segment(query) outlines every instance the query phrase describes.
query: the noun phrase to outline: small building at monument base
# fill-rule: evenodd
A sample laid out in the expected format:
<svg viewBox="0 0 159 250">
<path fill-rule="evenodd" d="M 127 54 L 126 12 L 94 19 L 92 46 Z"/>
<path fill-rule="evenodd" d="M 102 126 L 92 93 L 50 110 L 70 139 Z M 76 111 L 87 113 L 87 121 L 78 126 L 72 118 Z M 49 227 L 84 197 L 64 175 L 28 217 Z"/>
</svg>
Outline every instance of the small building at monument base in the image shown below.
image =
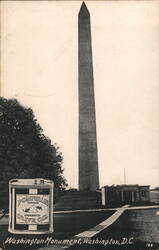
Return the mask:
<svg viewBox="0 0 159 250">
<path fill-rule="evenodd" d="M 147 186 L 136 185 L 138 184 L 134 185 L 118 185 L 106 186 L 102 187 L 102 205 L 104 206 L 108 206 L 108 207 L 120 205 L 129 204 L 140 204 L 140 205 L 144 204 L 148 204 L 150 201 L 150 192 L 149 187 L 151 186 L 145 185 Z"/>
</svg>

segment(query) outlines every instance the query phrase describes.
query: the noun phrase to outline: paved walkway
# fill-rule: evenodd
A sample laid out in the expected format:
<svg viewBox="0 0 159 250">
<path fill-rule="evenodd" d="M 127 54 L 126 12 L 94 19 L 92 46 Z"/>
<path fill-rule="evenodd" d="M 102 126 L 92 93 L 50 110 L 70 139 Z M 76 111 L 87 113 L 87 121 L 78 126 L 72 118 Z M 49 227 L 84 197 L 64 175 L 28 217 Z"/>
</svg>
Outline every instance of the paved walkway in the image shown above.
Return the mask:
<svg viewBox="0 0 159 250">
<path fill-rule="evenodd" d="M 102 208 L 100 209 L 94 209 L 80 210 L 76 210 L 56 211 L 52 212 L 55 214 L 68 213 L 74 213 L 85 212 L 89 212 L 104 211 L 115 211 L 119 209 L 120 208 Z M 129 210 L 140 209 L 146 209 L 155 208 L 159 208 L 159 205 L 152 205 L 154 206 L 150 205 L 152 206 L 137 206 L 131 207 L 129 206 L 125 207 L 125 210 Z"/>
<path fill-rule="evenodd" d="M 58 249 L 56 250 L 66 249 L 77 244 L 80 240 L 86 238 L 90 238 L 94 237 L 94 236 L 102 231 L 114 223 L 121 215 L 129 206 L 130 205 L 125 205 L 124 207 L 118 208 L 116 212 L 104 221 L 94 227 L 89 229 L 90 230 L 85 231 L 74 236 L 65 243 L 65 240 L 63 245 L 62 243 L 62 246 L 55 245 L 47 247 L 41 248 L 38 250 L 53 250 Z"/>
<path fill-rule="evenodd" d="M 115 211 L 119 209 L 120 208 L 103 208 L 99 209 L 94 209 L 78 210 L 68 210 L 68 211 L 66 210 L 62 211 L 64 210 L 60 211 L 56 211 L 52 212 L 55 214 L 68 213 L 74 213 L 85 212 L 89 212 L 104 211 Z M 159 205 L 151 205 L 149 206 L 138 206 L 124 208 L 126 209 L 124 210 L 128 209 L 126 210 L 142 209 L 148 209 L 159 208 Z M 7 214 L 2 218 L 7 217 L 10 215 L 8 214 Z M 1 217 L 2 215 L 0 212 L 0 220 L 1 222 Z"/>
<path fill-rule="evenodd" d="M 126 205 L 122 207 L 117 209 L 117 211 L 112 215 L 104 221 L 99 224 L 96 226 L 92 228 L 87 231 L 81 233 L 77 235 L 76 236 L 76 237 L 80 237 L 80 238 L 82 237 L 91 238 L 97 234 L 98 233 L 105 229 L 116 221 L 121 215 L 125 210 L 126 209 L 127 209 L 129 205 Z"/>
<path fill-rule="evenodd" d="M 72 210 L 66 211 L 55 211 L 52 213 L 57 214 L 62 214 L 67 213 L 65 214 L 72 213 L 80 213 L 78 212 L 84 213 L 88 212 L 109 211 L 117 211 L 121 208 L 109 208 L 111 209 L 105 208 L 107 209 L 96 209 L 80 210 L 74 210 L 70 211 Z M 152 206 L 141 206 L 129 207 L 125 207 L 125 210 L 129 210 L 144 209 L 148 209 L 159 208 L 159 205 L 156 205 Z M 1 219 L 2 214 L 0 214 L 0 225 L 7 225 L 8 223 L 8 218 L 9 214 L 7 214 L 3 217 Z M 157 216 L 159 213 L 159 212 L 157 212 Z"/>
<path fill-rule="evenodd" d="M 127 210 L 131 210 L 142 209 L 148 209 L 159 208 L 159 205 L 156 205 L 152 206 L 138 206 L 132 207 L 128 207 Z"/>
<path fill-rule="evenodd" d="M 66 211 L 68 210 L 56 211 L 52 212 L 55 214 L 68 213 L 74 213 L 85 212 L 89 212 L 104 211 L 114 211 L 118 209 L 119 208 L 108 208 L 104 209 L 103 208 L 99 209 L 93 209 L 79 210 L 70 210 Z"/>
</svg>

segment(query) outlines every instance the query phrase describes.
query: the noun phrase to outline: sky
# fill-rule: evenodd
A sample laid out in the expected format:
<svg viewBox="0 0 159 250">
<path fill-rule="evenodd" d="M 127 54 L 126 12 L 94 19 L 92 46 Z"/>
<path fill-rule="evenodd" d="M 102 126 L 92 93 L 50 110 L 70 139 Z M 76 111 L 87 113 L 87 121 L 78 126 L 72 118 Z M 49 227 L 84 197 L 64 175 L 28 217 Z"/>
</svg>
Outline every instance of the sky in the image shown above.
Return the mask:
<svg viewBox="0 0 159 250">
<path fill-rule="evenodd" d="M 144 1 L 85 1 L 91 16 L 91 22 L 93 57 L 95 98 L 96 110 L 97 136 L 100 180 L 100 185 L 124 184 L 124 168 L 126 173 L 126 184 L 133 184 L 150 185 L 154 187 L 159 185 L 159 69 L 159 1 Z M 78 14 L 82 1 L 1 1 L 1 95 L 7 98 L 16 98 L 24 105 L 32 108 L 38 121 L 44 130 L 44 134 L 60 147 L 64 158 L 63 162 L 64 174 L 68 181 L 70 187 L 78 187 Z"/>
</svg>

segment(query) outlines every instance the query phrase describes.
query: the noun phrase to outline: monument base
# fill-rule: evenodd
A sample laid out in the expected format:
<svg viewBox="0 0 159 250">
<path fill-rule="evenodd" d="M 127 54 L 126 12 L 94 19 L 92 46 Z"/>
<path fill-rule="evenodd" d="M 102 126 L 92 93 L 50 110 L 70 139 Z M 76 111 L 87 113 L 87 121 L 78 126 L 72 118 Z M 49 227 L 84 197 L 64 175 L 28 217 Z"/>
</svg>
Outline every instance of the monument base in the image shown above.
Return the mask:
<svg viewBox="0 0 159 250">
<path fill-rule="evenodd" d="M 92 209 L 101 208 L 102 206 L 101 196 L 101 192 L 99 191 L 71 191 L 73 192 L 69 192 L 62 196 L 58 202 L 54 205 L 54 210 L 58 211 L 75 210 L 81 210 Z"/>
</svg>

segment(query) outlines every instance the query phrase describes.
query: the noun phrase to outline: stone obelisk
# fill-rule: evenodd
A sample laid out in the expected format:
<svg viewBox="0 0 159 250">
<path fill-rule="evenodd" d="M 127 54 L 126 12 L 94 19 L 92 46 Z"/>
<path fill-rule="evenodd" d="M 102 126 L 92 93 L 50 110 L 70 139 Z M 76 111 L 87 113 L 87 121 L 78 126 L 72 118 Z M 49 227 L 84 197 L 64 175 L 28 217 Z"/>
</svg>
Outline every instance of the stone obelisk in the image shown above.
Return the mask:
<svg viewBox="0 0 159 250">
<path fill-rule="evenodd" d="M 79 65 L 79 190 L 98 190 L 99 186 L 98 159 L 97 150 L 96 125 L 95 108 L 94 88 L 93 71 L 92 53 L 91 34 L 90 19 L 90 15 L 85 3 L 83 3 L 80 10 L 78 18 L 78 27 Z"/>
</svg>

